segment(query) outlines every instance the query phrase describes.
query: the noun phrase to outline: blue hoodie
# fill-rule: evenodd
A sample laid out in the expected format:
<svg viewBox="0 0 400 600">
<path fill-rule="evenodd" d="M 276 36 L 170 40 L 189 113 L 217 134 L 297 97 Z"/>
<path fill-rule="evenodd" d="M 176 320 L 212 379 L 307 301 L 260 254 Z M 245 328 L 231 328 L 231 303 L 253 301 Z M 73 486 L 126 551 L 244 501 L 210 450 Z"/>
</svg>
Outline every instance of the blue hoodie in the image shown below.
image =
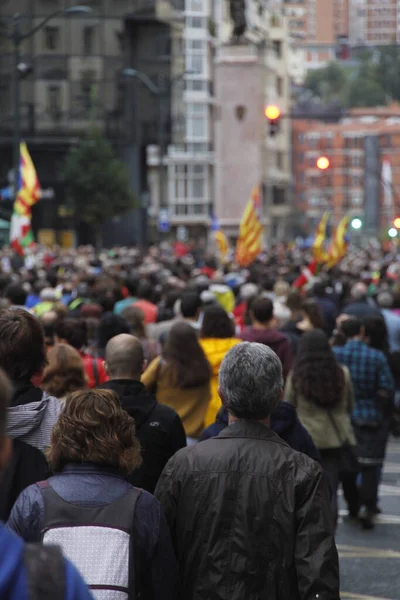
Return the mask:
<svg viewBox="0 0 400 600">
<path fill-rule="evenodd" d="M 23 552 L 24 548 L 23 542 L 14 534 L 6 529 L 2 523 L 0 523 L 0 596 L 1 600 L 28 600 L 27 585 L 24 564 L 23 565 L 24 556 Z M 91 595 L 83 580 L 71 563 L 65 560 L 66 570 L 66 591 L 65 600 L 93 600 Z"/>
</svg>

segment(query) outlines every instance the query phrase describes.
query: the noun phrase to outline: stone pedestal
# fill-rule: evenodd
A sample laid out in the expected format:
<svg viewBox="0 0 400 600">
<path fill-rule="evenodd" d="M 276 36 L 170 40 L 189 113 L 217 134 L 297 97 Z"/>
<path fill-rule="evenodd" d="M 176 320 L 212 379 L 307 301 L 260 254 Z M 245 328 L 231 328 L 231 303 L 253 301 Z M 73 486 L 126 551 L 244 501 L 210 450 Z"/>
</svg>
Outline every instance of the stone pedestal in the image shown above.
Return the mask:
<svg viewBox="0 0 400 600">
<path fill-rule="evenodd" d="M 242 214 L 253 187 L 262 181 L 262 141 L 265 124 L 263 112 L 263 68 L 255 48 L 247 46 L 226 46 L 221 49 L 215 65 L 215 96 L 216 100 L 215 115 L 215 211 L 223 228 L 231 235 L 236 235 Z"/>
</svg>

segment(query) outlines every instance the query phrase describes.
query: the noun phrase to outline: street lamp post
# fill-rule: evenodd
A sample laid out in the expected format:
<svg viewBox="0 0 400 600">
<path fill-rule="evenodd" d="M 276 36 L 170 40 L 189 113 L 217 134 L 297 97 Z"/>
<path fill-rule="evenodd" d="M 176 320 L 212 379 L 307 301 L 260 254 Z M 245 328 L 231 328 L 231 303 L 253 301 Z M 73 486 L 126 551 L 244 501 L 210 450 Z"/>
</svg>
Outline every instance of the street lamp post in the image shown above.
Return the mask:
<svg viewBox="0 0 400 600">
<path fill-rule="evenodd" d="M 13 155 L 14 177 L 13 187 L 14 189 L 14 199 L 15 201 L 18 189 L 18 174 L 20 158 L 21 126 L 21 107 L 20 78 L 27 67 L 21 63 L 21 53 L 20 48 L 23 41 L 32 37 L 52 19 L 62 14 L 69 16 L 80 14 L 89 14 L 93 11 L 90 7 L 82 6 L 74 6 L 64 10 L 61 9 L 54 12 L 44 19 L 36 26 L 27 32 L 21 32 L 21 22 L 24 16 L 17 12 L 11 19 L 11 23 L 12 27 L 10 33 L 0 33 L 1 37 L 7 38 L 13 45 L 14 52 L 13 71 L 14 111 Z"/>
</svg>

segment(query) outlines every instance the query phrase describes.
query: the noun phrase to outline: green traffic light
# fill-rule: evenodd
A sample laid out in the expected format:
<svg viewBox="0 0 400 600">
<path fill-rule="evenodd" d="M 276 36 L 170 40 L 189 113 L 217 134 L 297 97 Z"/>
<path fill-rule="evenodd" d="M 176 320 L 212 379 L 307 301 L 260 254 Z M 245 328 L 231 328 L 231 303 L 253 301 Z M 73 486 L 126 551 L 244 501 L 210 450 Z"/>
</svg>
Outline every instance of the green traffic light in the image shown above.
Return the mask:
<svg viewBox="0 0 400 600">
<path fill-rule="evenodd" d="M 362 220 L 359 218 L 354 218 L 351 222 L 351 227 L 356 230 L 357 230 L 361 229 L 362 225 Z"/>
</svg>

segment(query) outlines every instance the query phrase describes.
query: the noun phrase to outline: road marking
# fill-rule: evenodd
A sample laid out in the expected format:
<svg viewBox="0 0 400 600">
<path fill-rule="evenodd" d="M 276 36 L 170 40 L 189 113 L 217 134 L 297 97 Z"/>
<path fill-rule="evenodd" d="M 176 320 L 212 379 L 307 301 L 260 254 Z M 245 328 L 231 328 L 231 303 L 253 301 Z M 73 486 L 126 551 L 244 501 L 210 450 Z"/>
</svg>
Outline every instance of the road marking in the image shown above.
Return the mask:
<svg viewBox="0 0 400 600">
<path fill-rule="evenodd" d="M 396 463 L 385 463 L 383 471 L 386 474 L 400 474 L 400 464 Z"/>
<path fill-rule="evenodd" d="M 339 552 L 339 556 L 342 558 L 379 558 L 396 559 L 400 559 L 400 552 L 392 550 L 387 550 L 376 548 L 363 547 L 344 545 L 338 544 L 337 548 Z"/>
<path fill-rule="evenodd" d="M 386 597 L 379 597 L 366 595 L 358 594 L 351 593 L 341 592 L 341 600 L 392 600 Z"/>
<path fill-rule="evenodd" d="M 379 514 L 381 515 L 377 515 L 374 519 L 375 524 L 389 525 L 399 525 L 400 523 L 400 515 L 395 515 Z M 341 509 L 339 515 L 340 513 L 340 517 L 342 517 L 341 522 L 343 522 L 346 520 L 342 518 L 348 516 L 348 511 L 344 509 Z"/>
</svg>

